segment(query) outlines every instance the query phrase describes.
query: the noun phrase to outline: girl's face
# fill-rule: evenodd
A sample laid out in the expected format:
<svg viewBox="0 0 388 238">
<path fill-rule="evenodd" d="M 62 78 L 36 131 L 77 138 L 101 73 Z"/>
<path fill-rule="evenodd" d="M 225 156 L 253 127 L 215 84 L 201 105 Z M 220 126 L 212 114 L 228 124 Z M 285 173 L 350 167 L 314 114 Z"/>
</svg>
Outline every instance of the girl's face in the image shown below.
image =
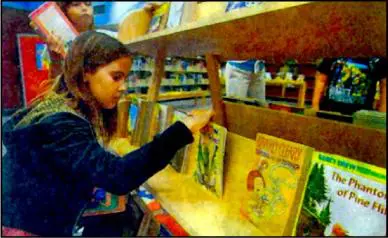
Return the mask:
<svg viewBox="0 0 388 238">
<path fill-rule="evenodd" d="M 68 5 L 67 10 L 67 15 L 74 26 L 80 33 L 85 31 L 90 30 L 93 23 L 93 9 L 91 5 L 91 2 L 72 2 Z"/>
<path fill-rule="evenodd" d="M 93 73 L 85 73 L 84 78 L 92 94 L 96 99 L 103 109 L 113 109 L 117 104 L 120 98 L 121 94 L 125 89 L 125 80 L 127 77 L 131 67 L 132 61 L 130 57 L 123 57 L 105 65 L 100 67 Z"/>
</svg>

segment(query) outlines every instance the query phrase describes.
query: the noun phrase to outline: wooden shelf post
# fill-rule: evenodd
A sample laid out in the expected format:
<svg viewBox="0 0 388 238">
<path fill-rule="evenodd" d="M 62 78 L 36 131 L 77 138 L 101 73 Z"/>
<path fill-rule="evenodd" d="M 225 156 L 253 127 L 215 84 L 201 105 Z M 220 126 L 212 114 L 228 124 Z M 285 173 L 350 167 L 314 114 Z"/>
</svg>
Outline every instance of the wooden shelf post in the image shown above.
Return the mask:
<svg viewBox="0 0 388 238">
<path fill-rule="evenodd" d="M 298 101 L 297 106 L 303 108 L 305 104 L 305 100 L 306 86 L 306 82 L 302 82 L 304 83 L 299 86 L 298 97 Z"/>
<path fill-rule="evenodd" d="M 158 99 L 159 92 L 162 78 L 163 78 L 165 73 L 164 68 L 164 61 L 166 56 L 166 52 L 164 47 L 162 47 L 157 50 L 157 54 L 155 58 L 155 65 L 152 77 L 149 83 L 148 95 L 147 96 L 148 101 L 156 102 Z"/>
<path fill-rule="evenodd" d="M 225 113 L 224 106 L 221 93 L 221 87 L 220 80 L 218 72 L 219 63 L 215 55 L 210 54 L 206 54 L 205 56 L 206 58 L 206 62 L 209 80 L 209 84 L 211 93 L 211 97 L 213 108 L 216 114 L 215 117 L 215 122 L 225 127 L 226 127 Z"/>
</svg>

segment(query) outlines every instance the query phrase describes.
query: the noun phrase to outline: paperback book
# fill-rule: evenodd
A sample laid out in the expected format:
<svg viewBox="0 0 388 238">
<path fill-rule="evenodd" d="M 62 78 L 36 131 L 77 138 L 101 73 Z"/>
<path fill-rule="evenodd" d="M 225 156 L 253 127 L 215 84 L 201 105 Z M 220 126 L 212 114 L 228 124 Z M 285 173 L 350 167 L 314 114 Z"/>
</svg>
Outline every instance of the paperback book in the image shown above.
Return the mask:
<svg viewBox="0 0 388 238">
<path fill-rule="evenodd" d="M 381 168 L 368 164 L 337 155 L 328 154 L 317 151 L 314 155 L 303 200 L 302 206 L 297 225 L 294 232 L 297 236 L 386 236 L 386 169 Z"/>
<path fill-rule="evenodd" d="M 247 192 L 247 197 L 241 202 L 241 214 L 259 229 L 267 235 L 283 236 L 287 236 L 291 235 L 296 222 L 296 215 L 299 210 L 308 170 L 312 157 L 313 148 L 300 144 L 278 138 L 264 134 L 258 133 L 256 137 L 256 145 L 257 167 L 252 169 L 247 175 L 247 182 L 246 186 Z"/>
<path fill-rule="evenodd" d="M 162 4 L 155 10 L 151 19 L 150 27 L 148 32 L 150 33 L 159 31 L 164 29 L 166 26 L 168 18 L 170 6 L 170 2 L 166 2 Z"/>
<path fill-rule="evenodd" d="M 198 145 L 198 152 L 196 160 L 196 166 L 194 176 L 195 181 L 221 199 L 223 192 L 223 176 L 224 160 L 226 141 L 227 133 L 227 129 L 221 126 L 211 122 L 208 126 L 203 129 L 200 133 Z"/>
</svg>

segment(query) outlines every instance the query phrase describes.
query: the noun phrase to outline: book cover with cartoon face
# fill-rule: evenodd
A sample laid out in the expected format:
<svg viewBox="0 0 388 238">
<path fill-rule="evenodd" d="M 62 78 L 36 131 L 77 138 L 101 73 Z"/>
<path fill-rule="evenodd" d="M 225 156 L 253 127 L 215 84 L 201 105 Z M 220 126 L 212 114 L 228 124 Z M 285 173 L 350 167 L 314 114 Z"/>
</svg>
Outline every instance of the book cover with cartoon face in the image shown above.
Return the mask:
<svg viewBox="0 0 388 238">
<path fill-rule="evenodd" d="M 274 235 L 278 236 L 291 235 L 296 221 L 296 214 L 300 208 L 300 204 L 308 170 L 312 155 L 313 149 L 310 147 L 264 134 L 258 133 L 256 139 L 256 145 L 257 167 L 252 169 L 247 175 L 246 186 L 247 194 L 245 198 L 241 203 L 240 209 L 242 216 L 248 220 L 267 235 Z"/>
</svg>

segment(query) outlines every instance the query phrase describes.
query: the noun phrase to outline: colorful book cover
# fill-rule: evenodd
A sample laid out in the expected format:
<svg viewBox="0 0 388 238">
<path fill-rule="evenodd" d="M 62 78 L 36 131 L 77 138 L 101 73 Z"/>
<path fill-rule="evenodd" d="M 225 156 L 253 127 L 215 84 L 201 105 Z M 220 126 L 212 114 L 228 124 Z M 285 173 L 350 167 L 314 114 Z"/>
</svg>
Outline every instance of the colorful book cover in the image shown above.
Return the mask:
<svg viewBox="0 0 388 238">
<path fill-rule="evenodd" d="M 200 184 L 209 191 L 213 192 L 217 197 L 221 198 L 223 193 L 223 176 L 224 158 L 226 142 L 227 133 L 227 129 L 221 126 L 214 123 L 211 123 L 201 131 L 199 138 L 198 149 L 198 153 L 196 161 L 196 166 L 194 174 L 194 178 L 196 182 Z"/>
<path fill-rule="evenodd" d="M 83 216 L 92 216 L 99 215 L 116 213 L 125 211 L 126 207 L 127 197 L 126 195 L 121 195 L 121 196 L 110 193 L 101 188 L 95 188 L 93 192 L 93 197 L 91 201 L 88 205 L 86 210 L 84 211 Z M 119 138 L 111 141 L 109 147 L 112 153 L 115 153 L 121 156 L 130 152 L 136 149 L 136 147 L 131 146 L 129 140 L 123 138 Z"/>
<path fill-rule="evenodd" d="M 247 175 L 247 197 L 241 201 L 241 214 L 259 229 L 268 235 L 285 236 L 291 235 L 296 222 L 296 215 L 300 206 L 303 191 L 306 181 L 308 170 L 312 157 L 313 148 L 300 144 L 263 134 L 257 133 L 256 141 L 257 167 L 252 169 Z"/>
<path fill-rule="evenodd" d="M 162 30 L 166 27 L 167 22 L 169 13 L 170 4 L 169 2 L 165 2 L 154 11 L 151 21 L 149 29 L 149 33 L 156 32 Z"/>
<path fill-rule="evenodd" d="M 56 35 L 61 37 L 65 44 L 65 51 L 69 48 L 70 44 L 79 33 L 77 31 L 62 11 L 58 5 L 54 2 L 45 2 L 35 10 L 29 14 L 29 16 L 33 23 L 37 26 L 39 31 L 47 37 L 51 31 Z M 64 56 L 66 52 L 62 52 Z"/>
<path fill-rule="evenodd" d="M 294 232 L 297 236 L 386 236 L 386 169 L 381 168 L 368 164 L 337 155 L 328 154 L 317 151 L 314 155 L 301 209 L 297 225 Z"/>
<path fill-rule="evenodd" d="M 139 198 L 141 204 L 144 209 L 145 213 L 150 214 L 156 221 L 156 222 L 160 224 L 159 231 L 159 236 L 190 236 L 181 225 L 165 210 L 160 202 L 156 200 L 154 196 L 144 186 L 140 186 L 137 194 Z M 143 231 L 142 233 L 138 233 L 138 236 L 142 236 L 146 235 Z M 148 225 L 143 226 L 146 228 Z M 148 229 L 142 229 L 146 231 Z M 145 219 L 150 219 L 149 217 Z M 153 234 L 148 234 L 149 236 Z"/>
<path fill-rule="evenodd" d="M 128 128 L 128 130 L 131 134 L 134 133 L 135 128 L 138 115 L 139 111 L 139 107 L 136 103 L 132 101 L 131 105 L 130 103 L 129 111 Z"/>
</svg>

